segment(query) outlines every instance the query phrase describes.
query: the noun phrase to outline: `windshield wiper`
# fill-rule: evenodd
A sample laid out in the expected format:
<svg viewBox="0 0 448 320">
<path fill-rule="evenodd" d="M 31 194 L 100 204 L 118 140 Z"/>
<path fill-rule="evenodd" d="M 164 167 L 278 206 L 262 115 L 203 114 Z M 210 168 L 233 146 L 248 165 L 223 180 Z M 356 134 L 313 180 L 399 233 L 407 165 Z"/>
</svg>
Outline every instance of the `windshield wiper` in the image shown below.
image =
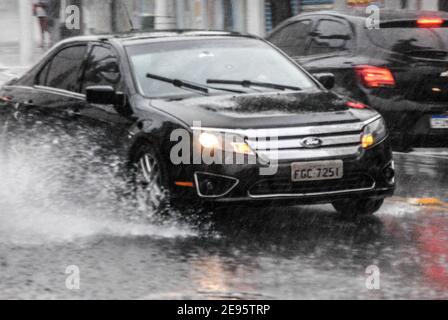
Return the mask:
<svg viewBox="0 0 448 320">
<path fill-rule="evenodd" d="M 212 79 L 208 79 L 206 84 L 220 84 L 239 85 L 243 87 L 248 88 L 255 86 L 256 87 L 262 87 L 275 89 L 280 90 L 291 90 L 298 91 L 302 90 L 302 89 L 298 87 L 278 84 L 261 82 L 257 82 L 248 80 L 226 80 Z"/>
<path fill-rule="evenodd" d="M 146 76 L 148 78 L 171 84 L 176 87 L 184 89 L 189 89 L 194 90 L 204 95 L 208 95 L 209 91 L 208 87 L 182 80 L 178 79 L 172 79 L 165 77 L 149 73 L 147 73 Z"/>
<path fill-rule="evenodd" d="M 235 90 L 231 89 L 221 88 L 214 87 L 202 85 L 189 81 L 182 80 L 178 79 L 172 79 L 165 77 L 149 73 L 147 73 L 145 77 L 172 84 L 174 86 L 179 88 L 195 90 L 204 95 L 208 95 L 209 93 L 209 89 L 216 90 L 224 91 L 233 93 L 237 93 L 241 94 L 246 92 L 239 90 Z"/>
</svg>

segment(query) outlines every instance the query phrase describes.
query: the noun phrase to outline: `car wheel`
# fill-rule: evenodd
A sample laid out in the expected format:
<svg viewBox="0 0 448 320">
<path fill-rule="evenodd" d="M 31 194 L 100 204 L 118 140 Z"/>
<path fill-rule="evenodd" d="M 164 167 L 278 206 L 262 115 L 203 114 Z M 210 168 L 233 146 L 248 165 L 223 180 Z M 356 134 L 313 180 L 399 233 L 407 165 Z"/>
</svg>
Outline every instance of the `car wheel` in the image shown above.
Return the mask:
<svg viewBox="0 0 448 320">
<path fill-rule="evenodd" d="M 372 215 L 380 209 L 384 202 L 384 199 L 361 199 L 357 200 L 347 200 L 337 201 L 332 203 L 333 206 L 340 215 L 344 218 L 349 219 L 353 219 L 364 216 Z"/>
<path fill-rule="evenodd" d="M 147 216 L 151 216 L 151 214 L 160 214 L 169 212 L 170 206 L 169 195 L 166 170 L 159 155 L 153 147 L 149 145 L 145 145 L 140 147 L 133 161 L 133 179 L 135 200 L 139 211 L 143 212 Z"/>
</svg>

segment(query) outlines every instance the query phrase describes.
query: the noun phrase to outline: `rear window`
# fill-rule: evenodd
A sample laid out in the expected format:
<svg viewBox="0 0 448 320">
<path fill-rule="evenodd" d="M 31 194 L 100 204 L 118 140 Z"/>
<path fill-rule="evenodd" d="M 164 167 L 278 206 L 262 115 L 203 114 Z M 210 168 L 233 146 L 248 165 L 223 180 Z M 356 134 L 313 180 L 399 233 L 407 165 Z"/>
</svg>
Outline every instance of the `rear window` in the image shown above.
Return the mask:
<svg viewBox="0 0 448 320">
<path fill-rule="evenodd" d="M 375 30 L 370 30 L 367 32 L 370 39 L 375 45 L 388 50 L 405 54 L 430 58 L 446 58 L 448 54 L 446 51 L 448 50 L 448 28 L 382 28 Z"/>
</svg>

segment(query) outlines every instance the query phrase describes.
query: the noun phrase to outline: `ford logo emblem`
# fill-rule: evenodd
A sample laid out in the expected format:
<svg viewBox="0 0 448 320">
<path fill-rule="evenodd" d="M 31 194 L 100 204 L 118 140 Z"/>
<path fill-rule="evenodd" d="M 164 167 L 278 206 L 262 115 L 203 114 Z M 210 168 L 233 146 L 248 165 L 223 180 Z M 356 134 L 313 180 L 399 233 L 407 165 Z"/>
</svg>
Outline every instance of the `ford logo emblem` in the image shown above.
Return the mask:
<svg viewBox="0 0 448 320">
<path fill-rule="evenodd" d="M 301 143 L 303 146 L 303 147 L 311 149 L 314 148 L 318 148 L 322 146 L 322 140 L 316 137 L 309 137 L 302 140 Z"/>
</svg>

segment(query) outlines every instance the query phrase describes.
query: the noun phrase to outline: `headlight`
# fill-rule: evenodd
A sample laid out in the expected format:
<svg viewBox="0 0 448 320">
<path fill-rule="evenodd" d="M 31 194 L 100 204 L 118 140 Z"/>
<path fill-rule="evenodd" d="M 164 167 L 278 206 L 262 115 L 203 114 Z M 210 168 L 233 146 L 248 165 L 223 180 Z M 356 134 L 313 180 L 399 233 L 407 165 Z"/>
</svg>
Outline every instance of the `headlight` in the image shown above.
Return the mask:
<svg viewBox="0 0 448 320">
<path fill-rule="evenodd" d="M 364 128 L 361 141 L 362 146 L 365 150 L 375 145 L 383 140 L 387 135 L 387 130 L 386 125 L 383 118 L 381 118 L 369 124 L 365 127 Z"/>
<path fill-rule="evenodd" d="M 231 152 L 240 154 L 251 155 L 255 155 L 255 154 L 244 140 L 244 138 L 240 136 L 232 134 L 228 134 L 216 132 L 202 132 L 199 136 L 199 142 L 203 148 L 207 149 L 220 150 L 227 152 Z"/>
<path fill-rule="evenodd" d="M 220 139 L 215 135 L 210 133 L 204 132 L 199 136 L 199 141 L 202 147 L 206 148 L 207 149 L 215 149 L 219 147 L 220 147 L 221 143 Z"/>
</svg>

